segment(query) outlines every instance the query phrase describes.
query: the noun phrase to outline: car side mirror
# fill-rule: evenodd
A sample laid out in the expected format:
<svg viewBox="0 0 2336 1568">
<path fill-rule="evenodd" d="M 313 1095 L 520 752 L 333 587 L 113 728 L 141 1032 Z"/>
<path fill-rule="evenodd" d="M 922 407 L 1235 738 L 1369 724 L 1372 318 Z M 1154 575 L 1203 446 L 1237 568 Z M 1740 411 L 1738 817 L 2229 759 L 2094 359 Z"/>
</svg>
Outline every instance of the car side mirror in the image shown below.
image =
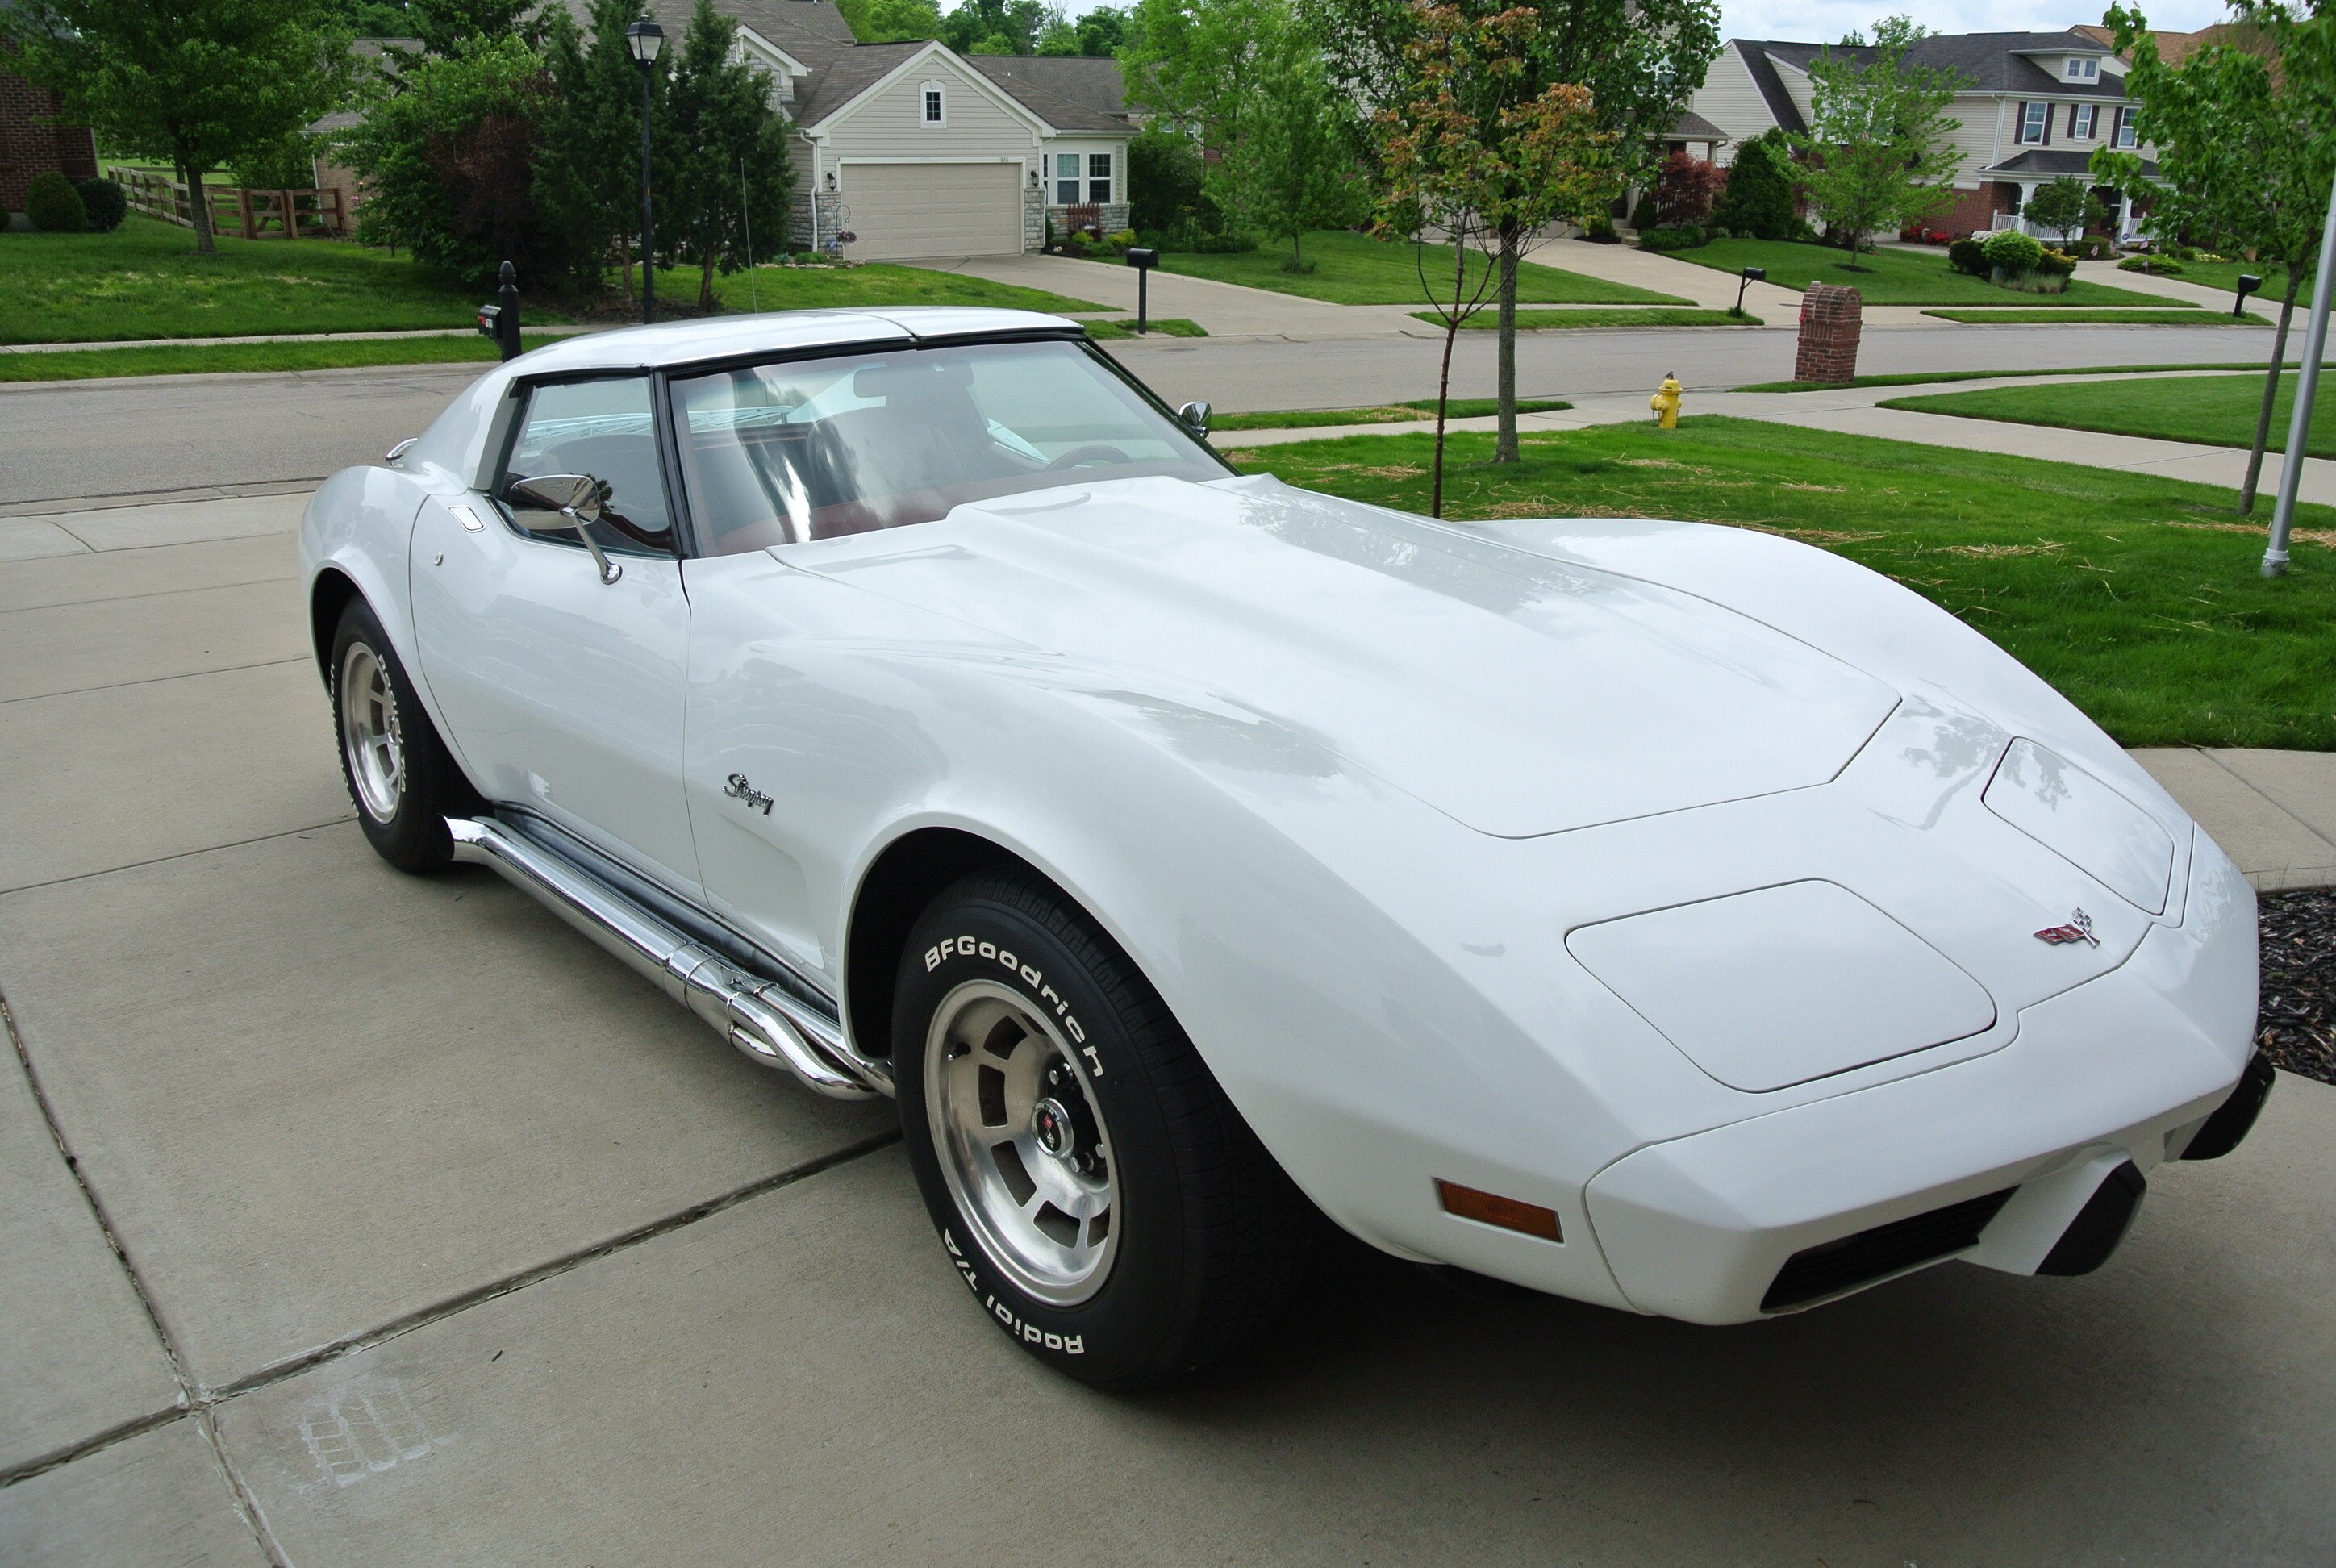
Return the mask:
<svg viewBox="0 0 2336 1568">
<path fill-rule="evenodd" d="M 604 584 L 614 584 L 622 575 L 622 567 L 609 560 L 590 531 L 590 526 L 600 521 L 611 490 L 606 482 L 588 474 L 550 474 L 513 479 L 505 488 L 502 497 L 520 526 L 533 532 L 572 532 L 589 551 Z"/>
<path fill-rule="evenodd" d="M 1208 435 L 1212 406 L 1207 401 L 1192 401 L 1184 404 L 1178 409 L 1178 417 L 1195 434 L 1204 438 Z"/>
</svg>

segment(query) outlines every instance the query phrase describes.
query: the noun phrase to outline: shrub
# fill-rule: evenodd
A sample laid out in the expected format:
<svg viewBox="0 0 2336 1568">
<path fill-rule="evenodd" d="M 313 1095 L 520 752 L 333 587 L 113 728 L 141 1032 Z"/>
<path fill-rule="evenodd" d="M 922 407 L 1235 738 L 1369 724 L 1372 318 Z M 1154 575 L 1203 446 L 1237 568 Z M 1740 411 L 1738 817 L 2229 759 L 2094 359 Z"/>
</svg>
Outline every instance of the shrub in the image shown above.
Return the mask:
<svg viewBox="0 0 2336 1568">
<path fill-rule="evenodd" d="M 62 173 L 52 170 L 36 176 L 28 186 L 24 210 L 34 228 L 46 232 L 84 232 L 91 227 L 89 215 L 73 181 Z"/>
<path fill-rule="evenodd" d="M 82 199 L 92 230 L 110 233 L 119 228 L 128 213 L 128 200 L 121 186 L 110 179 L 94 178 L 75 182 L 74 188 Z"/>
<path fill-rule="evenodd" d="M 1700 227 L 1690 225 L 1679 228 L 1641 229 L 1639 238 L 1639 248 L 1660 253 L 1699 248 L 1707 243 L 1707 236 Z"/>
<path fill-rule="evenodd" d="M 1197 231 L 1217 226 L 1215 205 L 1203 194 L 1204 163 L 1200 150 L 1190 138 L 1155 123 L 1146 127 L 1129 142 L 1127 162 L 1132 226 L 1139 231 L 1173 231 L 1192 227 Z M 1209 222 L 1198 222 L 1205 202 Z"/>
<path fill-rule="evenodd" d="M 1116 253 L 1123 253 L 1136 243 L 1136 233 L 1132 229 L 1124 229 L 1104 235 L 1104 243 Z"/>
<path fill-rule="evenodd" d="M 2066 278 L 2074 274 L 2078 258 L 2065 251 L 2045 248 L 2037 265 L 2036 271 L 2043 275 Z"/>
<path fill-rule="evenodd" d="M 1716 199 L 1723 192 L 1728 178 L 1727 171 L 1711 162 L 1681 151 L 1669 154 L 1661 167 L 1653 195 L 1661 227 L 1675 228 L 1700 227 L 1711 217 Z"/>
<path fill-rule="evenodd" d="M 2146 255 L 2129 256 L 2117 263 L 2120 270 L 2156 276 L 2183 276 L 2186 269 L 2178 262 L 2169 258 Z"/>
<path fill-rule="evenodd" d="M 2036 270 L 2044 254 L 2044 247 L 2032 237 L 2014 229 L 1992 234 L 1982 245 L 1984 258 L 1992 272 L 2008 276 L 2017 276 Z"/>
<path fill-rule="evenodd" d="M 1611 244 L 1619 243 L 1620 237 L 1611 218 L 1601 213 L 1591 218 L 1584 231 L 1583 239 L 1593 243 Z"/>
<path fill-rule="evenodd" d="M 1785 171 L 1791 154 L 1781 131 L 1773 130 L 1740 146 L 1710 215 L 1714 223 L 1746 238 L 1776 240 L 1794 237 L 1794 218 L 1791 186 Z"/>
<path fill-rule="evenodd" d="M 1990 269 L 1985 256 L 1984 242 L 1975 237 L 1953 240 L 1948 247 L 1948 262 L 1952 270 L 1975 277 L 1987 277 Z"/>
<path fill-rule="evenodd" d="M 1630 226 L 1641 231 L 1656 229 L 1661 226 L 1660 210 L 1654 193 L 1650 190 L 1641 196 L 1630 217 Z"/>
</svg>

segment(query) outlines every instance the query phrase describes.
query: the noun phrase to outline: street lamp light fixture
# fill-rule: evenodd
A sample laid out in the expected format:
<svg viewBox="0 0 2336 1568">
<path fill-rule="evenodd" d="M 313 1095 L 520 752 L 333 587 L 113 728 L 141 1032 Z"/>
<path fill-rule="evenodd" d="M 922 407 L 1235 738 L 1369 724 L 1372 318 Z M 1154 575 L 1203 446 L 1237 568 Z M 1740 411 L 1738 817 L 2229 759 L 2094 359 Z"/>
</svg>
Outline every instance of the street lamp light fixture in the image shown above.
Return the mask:
<svg viewBox="0 0 2336 1568">
<path fill-rule="evenodd" d="M 651 109 L 654 66 L 664 42 L 664 31 L 656 21 L 642 17 L 630 24 L 626 30 L 627 46 L 632 57 L 641 68 L 640 245 L 643 277 L 643 323 L 654 322 L 654 257 L 651 178 Z"/>
<path fill-rule="evenodd" d="M 1739 317 L 1744 314 L 1743 303 L 1747 288 L 1750 281 L 1766 281 L 1767 274 L 1764 267 L 1748 266 L 1742 268 L 1737 299 L 1732 313 Z"/>
</svg>

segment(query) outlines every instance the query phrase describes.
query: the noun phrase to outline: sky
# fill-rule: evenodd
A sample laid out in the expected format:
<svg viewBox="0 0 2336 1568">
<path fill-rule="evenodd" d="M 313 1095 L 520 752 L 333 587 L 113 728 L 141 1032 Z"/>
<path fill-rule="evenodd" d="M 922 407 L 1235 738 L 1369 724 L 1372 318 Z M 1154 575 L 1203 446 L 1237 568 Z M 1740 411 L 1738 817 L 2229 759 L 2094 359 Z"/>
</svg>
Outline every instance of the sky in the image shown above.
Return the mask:
<svg viewBox="0 0 2336 1568">
<path fill-rule="evenodd" d="M 1852 29 L 1869 29 L 1875 19 L 1895 13 L 1905 13 L 1935 33 L 2058 31 L 2073 25 L 2098 24 L 2108 0 L 1723 0 L 1722 36 L 1825 43 L 1835 41 Z M 2224 0 L 2132 0 L 2155 27 L 2169 31 L 2192 31 L 2224 19 Z"/>
</svg>

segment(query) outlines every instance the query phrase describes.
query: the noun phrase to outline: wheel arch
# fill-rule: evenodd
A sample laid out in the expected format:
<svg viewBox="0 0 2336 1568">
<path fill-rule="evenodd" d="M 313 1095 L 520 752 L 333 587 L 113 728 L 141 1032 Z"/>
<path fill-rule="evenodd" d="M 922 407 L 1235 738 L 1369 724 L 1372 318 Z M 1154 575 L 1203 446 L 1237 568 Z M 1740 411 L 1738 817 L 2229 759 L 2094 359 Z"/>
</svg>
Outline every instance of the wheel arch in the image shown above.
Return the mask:
<svg viewBox="0 0 2336 1568">
<path fill-rule="evenodd" d="M 893 981 L 908 937 L 920 916 L 944 889 L 977 871 L 1000 867 L 1025 869 L 1045 877 L 1045 872 L 998 842 L 958 827 L 925 826 L 900 835 L 876 856 L 860 880 L 845 930 L 843 1004 L 844 1018 L 858 1049 L 873 1057 L 890 1057 Z"/>
<path fill-rule="evenodd" d="M 310 588 L 308 610 L 312 644 L 320 673 L 328 683 L 332 677 L 330 668 L 333 639 L 340 619 L 350 602 L 364 597 L 355 579 L 329 564 L 317 571 Z"/>
</svg>

